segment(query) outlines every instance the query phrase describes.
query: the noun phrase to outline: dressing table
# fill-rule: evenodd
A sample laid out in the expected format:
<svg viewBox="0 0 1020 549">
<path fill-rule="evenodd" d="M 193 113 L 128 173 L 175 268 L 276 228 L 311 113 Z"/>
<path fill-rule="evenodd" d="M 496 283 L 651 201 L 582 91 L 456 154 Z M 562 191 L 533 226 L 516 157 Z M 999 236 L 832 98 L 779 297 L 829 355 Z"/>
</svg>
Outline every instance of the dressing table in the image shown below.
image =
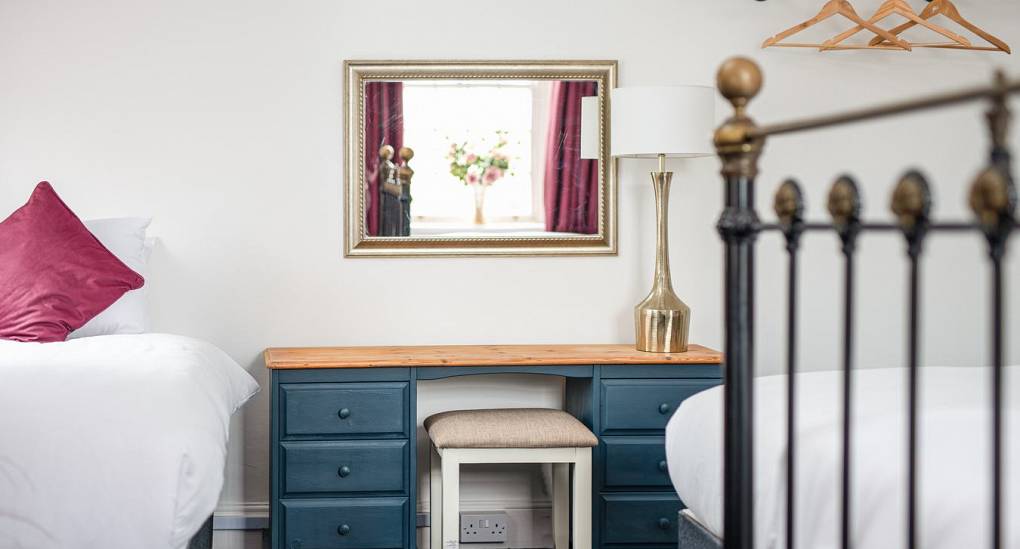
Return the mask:
<svg viewBox="0 0 1020 549">
<path fill-rule="evenodd" d="M 687 397 L 721 383 L 721 353 L 693 344 L 686 353 L 664 354 L 638 352 L 630 345 L 490 345 L 464 346 L 269 348 L 264 355 L 266 366 L 272 370 L 272 415 L 271 536 L 273 549 L 306 547 L 348 549 L 402 549 L 416 546 L 417 511 L 416 452 L 416 398 L 418 381 L 469 375 L 510 373 L 561 376 L 565 379 L 565 410 L 583 422 L 600 438 L 592 459 L 592 547 L 608 548 L 638 545 L 650 549 L 676 546 L 676 517 L 681 505 L 672 488 L 666 468 L 663 428 L 678 405 Z"/>
</svg>

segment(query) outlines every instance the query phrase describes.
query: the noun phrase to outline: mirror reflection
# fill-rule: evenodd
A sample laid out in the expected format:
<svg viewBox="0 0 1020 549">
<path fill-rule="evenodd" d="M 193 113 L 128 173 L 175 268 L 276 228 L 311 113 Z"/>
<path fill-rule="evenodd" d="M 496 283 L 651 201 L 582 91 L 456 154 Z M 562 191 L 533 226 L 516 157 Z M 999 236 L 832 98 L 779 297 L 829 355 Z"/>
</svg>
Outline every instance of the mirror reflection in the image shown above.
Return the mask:
<svg viewBox="0 0 1020 549">
<path fill-rule="evenodd" d="M 366 236 L 397 237 L 543 235 L 548 233 L 590 235 L 599 233 L 600 174 L 598 157 L 601 147 L 597 108 L 589 110 L 585 131 L 594 136 L 582 151 L 582 98 L 599 95 L 597 80 L 535 80 L 517 79 L 483 80 L 410 79 L 401 81 L 368 81 L 364 83 L 364 215 Z"/>
</svg>

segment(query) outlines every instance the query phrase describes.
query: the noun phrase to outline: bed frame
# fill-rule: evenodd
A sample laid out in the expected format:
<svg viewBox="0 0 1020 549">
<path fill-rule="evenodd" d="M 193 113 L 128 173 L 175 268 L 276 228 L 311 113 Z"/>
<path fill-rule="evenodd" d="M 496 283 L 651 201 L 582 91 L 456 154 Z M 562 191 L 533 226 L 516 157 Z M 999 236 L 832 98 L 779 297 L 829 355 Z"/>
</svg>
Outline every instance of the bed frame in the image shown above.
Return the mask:
<svg viewBox="0 0 1020 549">
<path fill-rule="evenodd" d="M 925 239 L 939 233 L 978 232 L 986 237 L 990 278 L 989 313 L 991 317 L 990 345 L 992 408 L 992 515 L 988 522 L 993 549 L 1004 548 L 1001 480 L 1003 475 L 1003 263 L 1008 237 L 1018 228 L 1014 213 L 1017 200 L 1006 136 L 1010 120 L 1007 101 L 1010 94 L 1020 92 L 1020 82 L 1009 82 L 1002 73 L 997 74 L 993 85 L 844 113 L 760 127 L 747 115 L 747 105 L 760 89 L 763 80 L 759 68 L 747 58 L 733 58 L 723 64 L 718 73 L 718 90 L 733 106 L 735 113 L 716 130 L 714 140 L 721 161 L 725 190 L 725 207 L 717 226 L 725 246 L 724 487 L 724 523 L 721 543 L 687 515 L 681 514 L 681 547 L 753 548 L 753 473 L 754 283 L 755 241 L 762 232 L 779 232 L 784 236 L 788 258 L 787 351 L 787 470 L 796 470 L 796 445 L 792 436 L 795 414 L 798 247 L 804 233 L 836 233 L 844 260 L 842 348 L 842 375 L 841 548 L 851 548 L 850 479 L 852 396 L 855 243 L 862 234 L 876 232 L 900 232 L 904 237 L 909 265 L 909 328 L 905 347 L 909 376 L 907 400 L 909 422 L 907 448 L 907 531 L 903 534 L 907 549 L 917 548 L 917 412 L 919 353 L 920 266 Z M 776 223 L 760 222 L 754 203 L 758 159 L 767 138 L 979 100 L 988 101 L 987 119 L 992 145 L 987 165 L 970 187 L 970 205 L 976 216 L 973 222 L 937 222 L 930 219 L 931 197 L 924 175 L 908 170 L 895 187 L 891 203 L 896 223 L 867 222 L 860 218 L 861 204 L 857 183 L 849 176 L 838 177 L 827 196 L 831 223 L 814 223 L 803 220 L 804 204 L 801 188 L 794 179 L 783 181 L 775 195 Z M 787 475 L 786 532 L 795 532 L 795 475 Z M 794 536 L 787 536 L 786 548 L 794 549 Z"/>
<path fill-rule="evenodd" d="M 213 525 L 213 517 L 211 514 L 210 516 L 195 535 L 190 540 L 187 549 L 212 549 Z"/>
<path fill-rule="evenodd" d="M 380 150 L 379 180 L 378 185 L 379 192 L 378 196 L 380 208 L 379 236 L 392 237 L 403 237 L 410 236 L 410 228 L 411 218 L 410 207 L 411 201 L 410 186 L 414 171 L 407 165 L 413 156 L 413 150 L 407 147 L 402 147 L 399 152 L 401 164 L 396 164 L 392 159 L 394 155 L 394 148 L 389 145 L 384 145 Z"/>
</svg>

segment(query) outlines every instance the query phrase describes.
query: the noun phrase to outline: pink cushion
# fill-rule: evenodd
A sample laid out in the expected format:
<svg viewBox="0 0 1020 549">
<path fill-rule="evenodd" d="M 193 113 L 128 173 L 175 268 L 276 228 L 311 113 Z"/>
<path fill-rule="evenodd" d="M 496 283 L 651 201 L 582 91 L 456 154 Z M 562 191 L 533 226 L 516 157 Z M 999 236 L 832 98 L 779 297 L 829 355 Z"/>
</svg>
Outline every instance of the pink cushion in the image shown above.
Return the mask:
<svg viewBox="0 0 1020 549">
<path fill-rule="evenodd" d="M 37 185 L 28 202 L 0 223 L 0 339 L 43 342 L 64 341 L 69 333 L 83 325 L 127 292 L 142 287 L 144 279 L 125 265 L 96 239 L 46 182 Z"/>
</svg>

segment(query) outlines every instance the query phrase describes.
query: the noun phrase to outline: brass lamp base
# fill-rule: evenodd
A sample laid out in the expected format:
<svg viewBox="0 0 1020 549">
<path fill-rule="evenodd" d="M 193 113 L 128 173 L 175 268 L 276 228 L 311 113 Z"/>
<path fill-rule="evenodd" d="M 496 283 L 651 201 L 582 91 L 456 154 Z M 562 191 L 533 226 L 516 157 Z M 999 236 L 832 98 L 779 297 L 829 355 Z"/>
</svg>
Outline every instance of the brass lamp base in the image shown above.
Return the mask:
<svg viewBox="0 0 1020 549">
<path fill-rule="evenodd" d="M 636 348 L 640 351 L 660 353 L 679 353 L 688 351 L 688 336 L 690 321 L 690 308 L 673 292 L 669 264 L 668 241 L 668 194 L 673 172 L 664 172 L 664 157 L 660 156 L 660 171 L 651 173 L 655 193 L 657 221 L 657 239 L 655 273 L 653 288 L 647 297 L 635 307 Z"/>
<path fill-rule="evenodd" d="M 641 303 L 635 307 L 636 347 L 639 351 L 659 353 L 681 353 L 688 351 L 688 334 L 690 322 L 690 308 L 670 290 L 668 296 L 656 296 L 654 288 L 652 294 Z"/>
</svg>

